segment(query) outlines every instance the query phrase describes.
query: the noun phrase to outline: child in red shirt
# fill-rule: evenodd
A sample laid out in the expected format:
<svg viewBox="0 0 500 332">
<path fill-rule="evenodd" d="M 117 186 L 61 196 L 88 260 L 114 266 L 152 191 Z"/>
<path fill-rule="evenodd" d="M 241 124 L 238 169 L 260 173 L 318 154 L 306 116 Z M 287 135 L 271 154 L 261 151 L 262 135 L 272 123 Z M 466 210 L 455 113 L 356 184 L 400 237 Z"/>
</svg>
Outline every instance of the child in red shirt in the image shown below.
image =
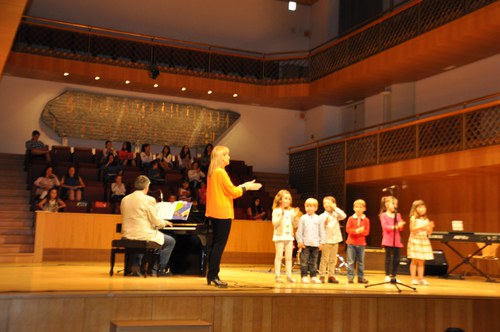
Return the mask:
<svg viewBox="0 0 500 332">
<path fill-rule="evenodd" d="M 348 283 L 353 283 L 354 275 L 354 266 L 357 261 L 357 269 L 358 283 L 368 284 L 368 280 L 364 279 L 364 261 L 366 241 L 366 236 L 369 235 L 370 227 L 369 219 L 364 214 L 366 208 L 366 204 L 364 200 L 358 199 L 353 204 L 355 214 L 348 219 L 346 226 L 346 232 L 348 233 L 347 244 L 347 250 L 348 270 L 347 275 L 348 279 Z"/>
</svg>

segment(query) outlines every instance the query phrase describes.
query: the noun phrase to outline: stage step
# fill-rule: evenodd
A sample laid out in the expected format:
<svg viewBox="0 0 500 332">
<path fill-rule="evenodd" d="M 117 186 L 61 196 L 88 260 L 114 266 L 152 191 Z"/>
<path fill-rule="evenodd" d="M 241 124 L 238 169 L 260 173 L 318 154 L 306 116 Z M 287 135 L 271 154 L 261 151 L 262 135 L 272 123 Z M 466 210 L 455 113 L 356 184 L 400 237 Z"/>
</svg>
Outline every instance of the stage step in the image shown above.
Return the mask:
<svg viewBox="0 0 500 332">
<path fill-rule="evenodd" d="M 11 258 L 17 254 L 28 254 L 26 253 L 32 254 L 34 249 L 32 244 L 0 244 L 0 254 L 9 254 L 10 258 Z"/>
<path fill-rule="evenodd" d="M 265 187 L 265 191 L 274 199 L 274 198 L 279 191 L 283 189 L 287 190 L 291 193 L 293 201 L 293 206 L 301 206 L 301 198 L 296 189 L 292 188 L 291 187 L 288 182 L 288 174 L 275 173 L 257 172 L 252 173 L 257 180 L 257 181 L 263 183 Z"/>
<path fill-rule="evenodd" d="M 15 254 L 24 255 L 27 253 L 33 253 L 34 233 L 34 213 L 30 211 L 30 191 L 26 189 L 26 173 L 24 170 L 24 155 L 20 155 L 0 153 L 0 194 L 0 254 L 9 254 L 7 258 L 0 258 L 0 261 L 9 261 L 13 262 L 22 261 L 29 261 L 32 259 L 24 257 L 17 258 Z"/>
<path fill-rule="evenodd" d="M 34 242 L 34 236 L 32 235 L 18 235 L 0 234 L 0 244 L 33 244 Z"/>
<path fill-rule="evenodd" d="M 123 320 L 119 321 L 111 321 L 110 332 L 121 332 L 144 331 L 166 331 L 201 332 L 212 332 L 212 324 L 206 321 L 198 320 L 133 320 Z"/>
</svg>

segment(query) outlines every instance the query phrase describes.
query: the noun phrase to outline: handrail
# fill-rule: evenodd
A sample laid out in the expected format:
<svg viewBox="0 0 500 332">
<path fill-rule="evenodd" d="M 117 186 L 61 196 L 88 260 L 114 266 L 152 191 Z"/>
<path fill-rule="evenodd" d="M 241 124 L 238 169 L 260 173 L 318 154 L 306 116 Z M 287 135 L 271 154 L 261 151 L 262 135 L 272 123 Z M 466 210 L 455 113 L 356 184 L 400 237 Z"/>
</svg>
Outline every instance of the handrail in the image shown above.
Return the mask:
<svg viewBox="0 0 500 332">
<path fill-rule="evenodd" d="M 496 98 L 500 98 L 500 92 L 492 94 L 449 105 L 428 111 L 398 119 L 389 121 L 382 123 L 365 127 L 363 128 L 334 135 L 319 139 L 306 143 L 289 147 L 289 155 L 293 150 L 294 152 L 303 151 L 307 147 L 312 145 L 319 146 L 326 144 L 325 142 L 337 139 L 351 137 L 368 130 L 376 128 L 378 130 L 382 130 L 382 127 L 386 127 L 390 125 L 402 122 L 406 122 L 412 120 L 419 120 L 424 117 L 444 111 L 458 107 L 467 108 L 467 105 L 483 101 L 492 100 Z M 365 135 L 372 135 L 373 131 L 369 133 Z M 395 129 L 393 127 L 385 129 Z M 361 134 L 357 137 L 363 136 Z"/>
</svg>

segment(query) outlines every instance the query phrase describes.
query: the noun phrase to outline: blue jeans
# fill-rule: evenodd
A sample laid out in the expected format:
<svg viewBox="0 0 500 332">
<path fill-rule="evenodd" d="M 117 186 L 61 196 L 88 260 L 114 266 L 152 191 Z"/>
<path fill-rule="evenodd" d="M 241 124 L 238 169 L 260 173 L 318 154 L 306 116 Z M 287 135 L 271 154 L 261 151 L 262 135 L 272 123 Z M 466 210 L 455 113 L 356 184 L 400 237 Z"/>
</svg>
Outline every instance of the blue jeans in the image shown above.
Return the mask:
<svg viewBox="0 0 500 332">
<path fill-rule="evenodd" d="M 307 277 L 309 271 L 311 278 L 316 277 L 317 271 L 317 264 L 319 252 L 319 247 L 306 246 L 306 248 L 302 249 L 300 257 L 301 277 Z"/>
<path fill-rule="evenodd" d="M 347 247 L 347 261 L 348 265 L 347 270 L 347 276 L 349 280 L 354 279 L 354 274 L 355 264 L 357 261 L 357 273 L 358 279 L 364 279 L 364 269 L 365 245 L 353 245 L 349 244 Z"/>
<path fill-rule="evenodd" d="M 161 248 L 160 251 L 160 265 L 158 269 L 158 271 L 164 271 L 167 267 L 169 261 L 176 242 L 174 238 L 166 234 L 163 234 L 164 238 L 164 243 Z M 133 259 L 134 265 L 139 266 L 140 266 L 144 255 L 142 254 L 136 254 Z"/>
</svg>

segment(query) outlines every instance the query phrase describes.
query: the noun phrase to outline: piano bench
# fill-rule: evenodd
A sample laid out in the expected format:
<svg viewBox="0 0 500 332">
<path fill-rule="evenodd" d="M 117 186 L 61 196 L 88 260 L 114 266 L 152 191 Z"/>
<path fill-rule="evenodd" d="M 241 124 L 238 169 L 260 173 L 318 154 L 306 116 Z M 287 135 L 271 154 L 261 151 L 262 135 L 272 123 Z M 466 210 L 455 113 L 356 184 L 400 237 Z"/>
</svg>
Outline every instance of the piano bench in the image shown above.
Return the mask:
<svg viewBox="0 0 500 332">
<path fill-rule="evenodd" d="M 127 272 L 128 255 L 137 254 L 151 255 L 155 258 L 155 262 L 159 264 L 159 252 L 162 246 L 156 242 L 141 240 L 120 239 L 118 240 L 113 240 L 111 244 L 110 268 L 109 275 L 113 276 L 114 272 L 115 256 L 117 253 L 121 253 L 125 254 L 124 265 L 124 273 L 126 276 Z M 146 277 L 147 273 L 144 273 L 144 277 Z M 147 265 L 144 270 L 147 271 Z"/>
</svg>

